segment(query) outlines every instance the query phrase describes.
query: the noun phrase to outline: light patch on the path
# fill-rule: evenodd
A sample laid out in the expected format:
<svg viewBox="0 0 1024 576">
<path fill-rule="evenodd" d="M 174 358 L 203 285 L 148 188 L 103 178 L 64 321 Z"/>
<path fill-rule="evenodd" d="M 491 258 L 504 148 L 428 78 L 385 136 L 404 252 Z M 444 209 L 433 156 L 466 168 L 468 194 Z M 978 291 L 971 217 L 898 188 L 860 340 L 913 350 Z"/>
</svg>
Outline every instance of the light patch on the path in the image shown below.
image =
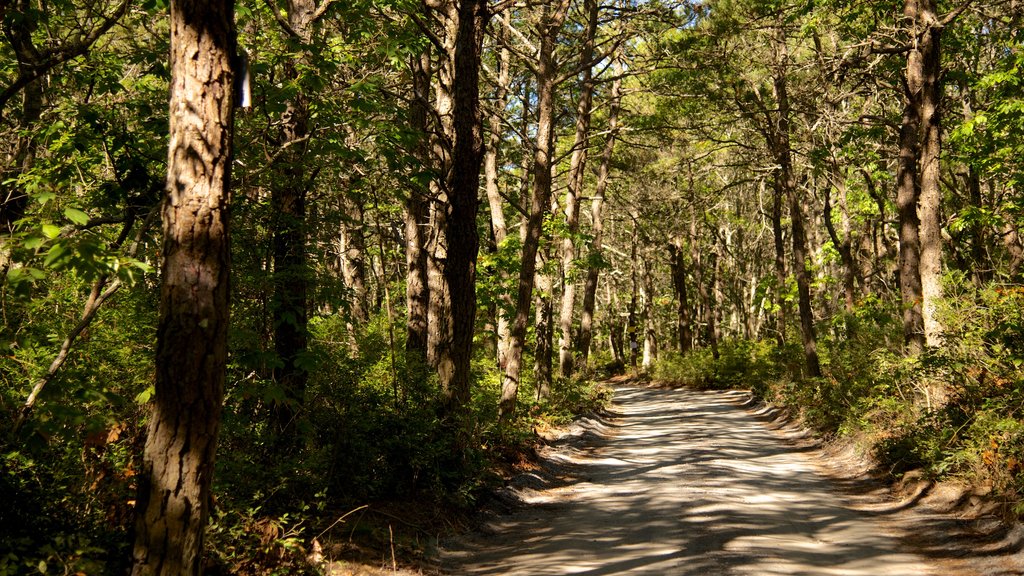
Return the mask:
<svg viewBox="0 0 1024 576">
<path fill-rule="evenodd" d="M 566 488 L 538 492 L 535 496 L 550 495 L 543 503 L 557 505 L 543 509 L 529 508 L 495 522 L 491 536 L 473 536 L 449 544 L 443 558 L 453 574 L 486 575 L 561 575 L 608 576 L 620 574 L 682 575 L 824 575 L 863 576 L 929 574 L 929 569 L 916 557 L 901 553 L 897 538 L 889 534 L 881 517 L 848 508 L 800 451 L 785 444 L 752 415 L 734 404 L 743 394 L 621 388 L 617 390 L 616 409 L 621 415 L 614 427 L 602 425 L 597 447 L 558 449 L 546 457 L 562 465 L 573 464 L 581 480 Z"/>
</svg>

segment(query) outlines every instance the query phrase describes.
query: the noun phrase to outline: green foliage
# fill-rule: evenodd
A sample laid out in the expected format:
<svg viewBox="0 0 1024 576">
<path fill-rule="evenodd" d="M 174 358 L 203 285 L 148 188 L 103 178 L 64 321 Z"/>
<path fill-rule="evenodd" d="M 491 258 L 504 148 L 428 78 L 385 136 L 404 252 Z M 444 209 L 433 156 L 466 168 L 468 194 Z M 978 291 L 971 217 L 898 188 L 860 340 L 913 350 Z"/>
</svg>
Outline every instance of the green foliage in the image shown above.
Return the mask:
<svg viewBox="0 0 1024 576">
<path fill-rule="evenodd" d="M 703 389 L 717 389 L 740 388 L 762 389 L 768 383 L 780 377 L 778 366 L 786 364 L 779 362 L 778 355 L 772 346 L 763 341 L 730 340 L 720 343 L 719 348 L 720 358 L 715 360 L 709 348 L 699 348 L 683 356 L 674 351 L 662 353 L 657 362 L 653 374 L 655 379 L 672 383 Z"/>
</svg>

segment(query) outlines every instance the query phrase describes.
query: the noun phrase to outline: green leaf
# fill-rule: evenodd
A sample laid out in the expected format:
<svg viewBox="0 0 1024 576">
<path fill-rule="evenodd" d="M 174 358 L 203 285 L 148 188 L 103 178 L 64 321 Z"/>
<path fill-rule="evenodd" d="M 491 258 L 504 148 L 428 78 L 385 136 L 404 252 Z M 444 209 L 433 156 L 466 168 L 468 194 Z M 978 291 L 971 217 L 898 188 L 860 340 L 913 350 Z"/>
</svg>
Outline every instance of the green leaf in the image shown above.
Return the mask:
<svg viewBox="0 0 1024 576">
<path fill-rule="evenodd" d="M 66 208 L 64 211 L 65 216 L 74 223 L 78 225 L 83 226 L 89 222 L 89 218 L 88 214 L 81 210 L 74 208 Z"/>
<path fill-rule="evenodd" d="M 47 238 L 52 239 L 58 237 L 60 233 L 60 229 L 58 226 L 48 223 L 44 223 L 41 227 L 43 233 Z"/>
<path fill-rule="evenodd" d="M 135 396 L 136 403 L 141 404 L 145 404 L 149 402 L 155 391 L 154 386 L 150 385 L 144 390 Z"/>
</svg>

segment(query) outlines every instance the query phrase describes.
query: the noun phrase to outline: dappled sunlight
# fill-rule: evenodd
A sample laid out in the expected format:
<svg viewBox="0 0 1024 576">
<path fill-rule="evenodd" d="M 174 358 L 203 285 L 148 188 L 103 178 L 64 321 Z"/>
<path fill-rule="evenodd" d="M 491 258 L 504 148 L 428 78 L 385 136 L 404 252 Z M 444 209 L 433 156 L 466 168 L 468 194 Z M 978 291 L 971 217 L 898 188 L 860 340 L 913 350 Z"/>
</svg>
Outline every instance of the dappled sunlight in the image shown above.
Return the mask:
<svg viewBox="0 0 1024 576">
<path fill-rule="evenodd" d="M 486 536 L 472 536 L 450 543 L 442 558 L 453 574 L 568 574 L 593 576 L 619 574 L 770 574 L 917 575 L 930 573 L 919 558 L 902 552 L 898 535 L 890 532 L 882 517 L 848 507 L 826 479 L 817 474 L 805 448 L 787 446 L 777 434 L 750 413 L 736 406 L 747 398 L 744 393 L 658 390 L 620 387 L 614 407 L 621 415 L 585 447 L 558 447 L 545 457 L 572 466 L 578 481 L 548 492 L 552 506 L 527 508 L 489 524 Z"/>
</svg>

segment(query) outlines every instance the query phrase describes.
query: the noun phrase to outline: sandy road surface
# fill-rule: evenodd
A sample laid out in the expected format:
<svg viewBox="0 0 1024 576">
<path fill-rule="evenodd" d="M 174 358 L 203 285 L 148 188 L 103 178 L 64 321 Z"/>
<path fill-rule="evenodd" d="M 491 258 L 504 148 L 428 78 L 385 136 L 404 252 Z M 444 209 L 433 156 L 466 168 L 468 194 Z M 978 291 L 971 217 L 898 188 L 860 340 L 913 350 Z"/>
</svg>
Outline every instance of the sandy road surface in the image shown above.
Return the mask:
<svg viewBox="0 0 1024 576">
<path fill-rule="evenodd" d="M 806 450 L 794 447 L 736 402 L 742 393 L 647 389 L 626 386 L 617 388 L 611 423 L 591 424 L 592 435 L 580 448 L 558 448 L 548 457 L 561 460 L 583 479 L 558 487 L 525 492 L 529 507 L 493 521 L 484 534 L 470 535 L 448 543 L 441 558 L 447 573 L 477 575 L 540 575 L 571 574 L 592 576 L 626 574 L 690 575 L 943 575 L 947 570 L 928 566 L 921 558 L 901 548 L 897 526 L 880 515 L 856 510 L 816 469 Z"/>
</svg>

